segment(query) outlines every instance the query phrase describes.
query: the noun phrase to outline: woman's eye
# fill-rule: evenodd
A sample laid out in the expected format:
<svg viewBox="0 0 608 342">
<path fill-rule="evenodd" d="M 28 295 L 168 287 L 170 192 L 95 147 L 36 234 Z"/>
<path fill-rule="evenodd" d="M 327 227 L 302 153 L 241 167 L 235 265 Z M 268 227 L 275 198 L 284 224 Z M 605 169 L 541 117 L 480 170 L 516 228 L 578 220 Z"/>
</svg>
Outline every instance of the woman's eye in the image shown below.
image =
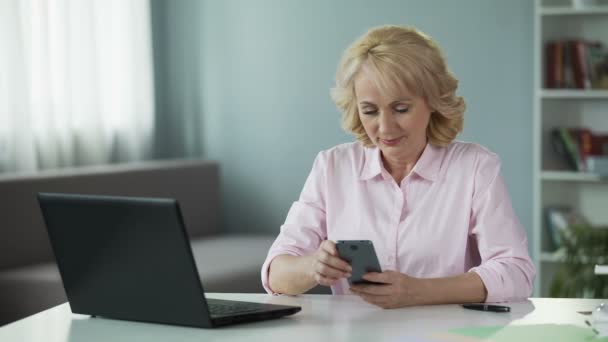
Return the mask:
<svg viewBox="0 0 608 342">
<path fill-rule="evenodd" d="M 375 110 L 364 110 L 362 113 L 365 115 L 373 115 L 377 113 L 377 111 Z"/>
<path fill-rule="evenodd" d="M 399 113 L 405 113 L 409 111 L 409 107 L 398 107 L 394 109 L 396 110 L 395 111 Z"/>
</svg>

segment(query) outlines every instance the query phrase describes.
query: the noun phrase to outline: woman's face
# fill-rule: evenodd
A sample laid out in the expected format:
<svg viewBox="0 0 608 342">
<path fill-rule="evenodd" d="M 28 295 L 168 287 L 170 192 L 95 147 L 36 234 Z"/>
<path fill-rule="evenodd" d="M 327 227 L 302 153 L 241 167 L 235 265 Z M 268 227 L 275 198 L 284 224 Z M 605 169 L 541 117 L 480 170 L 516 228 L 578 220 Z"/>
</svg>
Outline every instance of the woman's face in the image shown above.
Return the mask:
<svg viewBox="0 0 608 342">
<path fill-rule="evenodd" d="M 364 69 L 355 79 L 354 85 L 360 119 L 367 134 L 374 144 L 380 148 L 384 157 L 391 159 L 406 159 L 417 158 L 426 145 L 427 140 L 426 131 L 430 119 L 431 111 L 423 98 L 414 96 L 404 89 L 398 92 L 399 96 L 394 98 L 387 94 L 381 93 L 374 83 L 372 74 Z"/>
</svg>

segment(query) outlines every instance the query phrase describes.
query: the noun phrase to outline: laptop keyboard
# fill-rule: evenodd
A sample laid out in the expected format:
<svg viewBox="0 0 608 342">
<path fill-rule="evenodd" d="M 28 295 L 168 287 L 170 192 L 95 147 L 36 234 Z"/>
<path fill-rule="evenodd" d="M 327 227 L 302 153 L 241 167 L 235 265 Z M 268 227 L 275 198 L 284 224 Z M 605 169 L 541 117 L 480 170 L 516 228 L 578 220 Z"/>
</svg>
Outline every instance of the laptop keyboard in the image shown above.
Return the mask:
<svg viewBox="0 0 608 342">
<path fill-rule="evenodd" d="M 241 302 L 225 300 L 211 299 L 207 299 L 207 303 L 211 314 L 213 316 L 229 315 L 246 313 L 251 312 L 258 311 L 263 308 L 263 305 L 257 303 Z"/>
</svg>

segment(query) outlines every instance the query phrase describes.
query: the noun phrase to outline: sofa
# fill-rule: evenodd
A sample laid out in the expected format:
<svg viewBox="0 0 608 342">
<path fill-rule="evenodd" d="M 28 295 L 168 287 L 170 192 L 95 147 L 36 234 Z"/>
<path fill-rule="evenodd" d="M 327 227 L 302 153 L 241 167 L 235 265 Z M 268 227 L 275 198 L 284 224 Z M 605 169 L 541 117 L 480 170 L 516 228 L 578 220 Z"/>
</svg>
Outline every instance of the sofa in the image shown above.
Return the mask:
<svg viewBox="0 0 608 342">
<path fill-rule="evenodd" d="M 260 279 L 260 269 L 268 250 L 274 239 L 275 235 L 239 234 L 226 234 L 222 232 L 221 221 L 219 167 L 217 163 L 197 160 L 175 160 L 171 161 L 154 161 L 131 164 L 76 168 L 42 172 L 30 175 L 0 175 L 0 326 L 67 301 L 36 198 L 37 192 L 48 192 L 176 198 L 180 204 L 191 243 L 192 250 L 205 292 L 263 292 Z M 322 293 L 328 291 L 316 290 Z"/>
</svg>

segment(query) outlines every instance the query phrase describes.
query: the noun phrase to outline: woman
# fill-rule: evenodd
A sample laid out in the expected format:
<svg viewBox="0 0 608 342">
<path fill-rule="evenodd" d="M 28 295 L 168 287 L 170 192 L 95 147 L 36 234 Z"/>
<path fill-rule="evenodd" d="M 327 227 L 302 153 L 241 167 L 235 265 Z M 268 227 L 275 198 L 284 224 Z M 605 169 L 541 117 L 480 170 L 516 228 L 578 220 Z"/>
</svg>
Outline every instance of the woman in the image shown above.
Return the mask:
<svg viewBox="0 0 608 342">
<path fill-rule="evenodd" d="M 500 161 L 497 155 L 476 144 L 453 141 L 463 127 L 464 99 L 455 94 L 458 82 L 448 69 L 440 49 L 429 37 L 413 28 L 386 26 L 370 30 L 347 49 L 338 68 L 336 85 L 331 95 L 343 115 L 343 126 L 357 137 L 358 142 L 339 145 L 318 155 L 298 201 L 293 204 L 279 235 L 270 249 L 262 270 L 262 282 L 268 292 L 294 295 L 303 293 L 318 284 L 332 287 L 333 294 L 356 294 L 366 301 L 384 308 L 431 304 L 477 302 L 498 302 L 524 299 L 531 294 L 535 271 L 527 250 L 527 238 L 512 208 L 507 190 L 500 172 Z M 383 273 L 368 273 L 364 278 L 383 285 L 349 285 L 347 281 L 351 271 L 349 264 L 339 258 L 335 245 L 335 240 L 372 240 L 382 267 Z"/>
</svg>

